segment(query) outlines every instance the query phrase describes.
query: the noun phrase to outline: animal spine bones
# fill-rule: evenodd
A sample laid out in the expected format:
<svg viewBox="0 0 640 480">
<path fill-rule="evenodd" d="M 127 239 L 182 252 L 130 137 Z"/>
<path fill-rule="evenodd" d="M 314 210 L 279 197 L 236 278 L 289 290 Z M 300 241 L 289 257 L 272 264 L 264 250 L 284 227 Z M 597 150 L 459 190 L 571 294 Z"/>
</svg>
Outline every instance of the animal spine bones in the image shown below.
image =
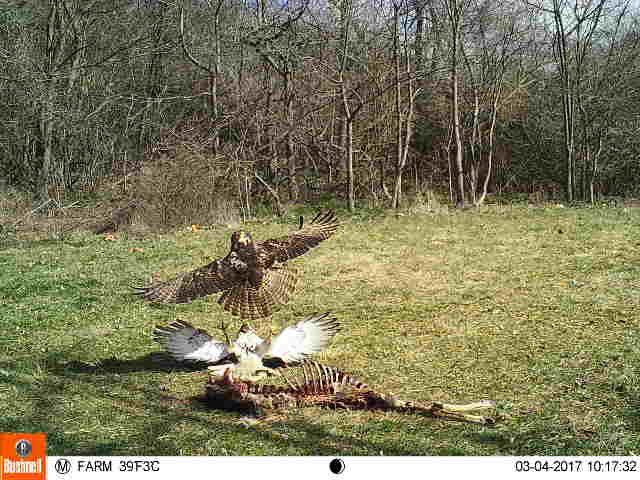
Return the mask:
<svg viewBox="0 0 640 480">
<path fill-rule="evenodd" d="M 391 395 L 378 393 L 362 382 L 336 368 L 324 365 L 314 361 L 307 361 L 301 365 L 301 373 L 297 375 L 286 374 L 281 368 L 276 370 L 288 386 L 279 386 L 234 380 L 231 370 L 227 370 L 222 377 L 211 374 L 206 389 L 206 400 L 213 406 L 225 409 L 250 410 L 319 406 L 335 408 L 395 411 L 418 413 L 437 418 L 483 424 L 495 424 L 494 418 L 466 413 L 494 407 L 496 402 L 484 401 L 463 405 L 447 404 L 435 401 L 420 403 L 400 400 Z"/>
</svg>

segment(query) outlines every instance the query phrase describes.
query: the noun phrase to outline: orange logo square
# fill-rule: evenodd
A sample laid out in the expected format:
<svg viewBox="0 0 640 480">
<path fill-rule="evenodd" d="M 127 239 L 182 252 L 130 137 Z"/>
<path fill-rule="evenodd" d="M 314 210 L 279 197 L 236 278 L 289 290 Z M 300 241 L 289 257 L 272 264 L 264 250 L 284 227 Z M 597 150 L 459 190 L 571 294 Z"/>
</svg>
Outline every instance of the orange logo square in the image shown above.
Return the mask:
<svg viewBox="0 0 640 480">
<path fill-rule="evenodd" d="M 46 476 L 46 433 L 0 433 L 0 480 L 44 480 Z"/>
</svg>

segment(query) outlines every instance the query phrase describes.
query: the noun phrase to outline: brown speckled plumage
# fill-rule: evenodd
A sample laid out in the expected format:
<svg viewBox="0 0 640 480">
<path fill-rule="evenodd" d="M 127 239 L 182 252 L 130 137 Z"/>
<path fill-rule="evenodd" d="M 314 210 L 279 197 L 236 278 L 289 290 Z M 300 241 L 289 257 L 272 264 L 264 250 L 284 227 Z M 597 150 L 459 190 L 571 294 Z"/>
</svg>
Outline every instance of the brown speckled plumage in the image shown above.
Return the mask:
<svg viewBox="0 0 640 480">
<path fill-rule="evenodd" d="M 197 298 L 216 293 L 222 293 L 218 302 L 226 310 L 244 319 L 255 319 L 269 316 L 276 305 L 285 304 L 296 290 L 298 280 L 297 271 L 287 266 L 286 262 L 305 253 L 333 234 L 339 226 L 334 213 L 330 211 L 317 215 L 309 225 L 298 230 L 283 238 L 254 242 L 247 232 L 235 232 L 232 236 L 230 253 L 226 256 L 190 272 L 184 273 L 172 279 L 136 289 L 138 294 L 149 301 L 163 303 L 187 303 Z"/>
</svg>

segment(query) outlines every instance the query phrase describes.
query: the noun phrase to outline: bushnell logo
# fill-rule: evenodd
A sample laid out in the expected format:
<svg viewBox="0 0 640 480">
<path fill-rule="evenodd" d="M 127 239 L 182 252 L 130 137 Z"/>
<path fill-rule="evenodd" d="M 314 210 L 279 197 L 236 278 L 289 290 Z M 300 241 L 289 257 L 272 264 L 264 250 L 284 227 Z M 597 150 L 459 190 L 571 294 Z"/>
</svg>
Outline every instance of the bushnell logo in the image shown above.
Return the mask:
<svg viewBox="0 0 640 480">
<path fill-rule="evenodd" d="M 1 432 L 0 435 L 0 480 L 45 480 L 46 472 L 46 433 Z"/>
<path fill-rule="evenodd" d="M 16 444 L 15 448 L 16 452 L 20 457 L 24 458 L 29 456 L 32 450 L 32 443 L 25 439 L 20 439 Z"/>
</svg>

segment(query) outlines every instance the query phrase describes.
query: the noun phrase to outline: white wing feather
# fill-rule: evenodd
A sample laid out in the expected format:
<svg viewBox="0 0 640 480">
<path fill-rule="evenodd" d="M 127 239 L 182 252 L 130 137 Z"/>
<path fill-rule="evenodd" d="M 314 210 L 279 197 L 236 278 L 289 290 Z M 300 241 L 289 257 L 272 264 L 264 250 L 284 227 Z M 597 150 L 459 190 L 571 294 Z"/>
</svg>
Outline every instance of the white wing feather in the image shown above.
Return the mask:
<svg viewBox="0 0 640 480">
<path fill-rule="evenodd" d="M 167 327 L 156 327 L 154 334 L 155 340 L 160 343 L 171 356 L 180 361 L 198 361 L 210 363 L 215 363 L 226 357 L 230 354 L 228 346 L 224 343 L 212 338 L 206 331 L 195 328 L 187 322 L 181 321 L 175 321 Z"/>
<path fill-rule="evenodd" d="M 330 313 L 328 312 L 320 315 L 312 316 L 306 318 L 295 325 L 285 328 L 278 336 L 273 339 L 265 357 L 276 357 L 281 359 L 286 363 L 300 362 L 311 355 L 324 349 L 335 335 L 341 329 L 335 317 L 329 317 Z"/>
</svg>

